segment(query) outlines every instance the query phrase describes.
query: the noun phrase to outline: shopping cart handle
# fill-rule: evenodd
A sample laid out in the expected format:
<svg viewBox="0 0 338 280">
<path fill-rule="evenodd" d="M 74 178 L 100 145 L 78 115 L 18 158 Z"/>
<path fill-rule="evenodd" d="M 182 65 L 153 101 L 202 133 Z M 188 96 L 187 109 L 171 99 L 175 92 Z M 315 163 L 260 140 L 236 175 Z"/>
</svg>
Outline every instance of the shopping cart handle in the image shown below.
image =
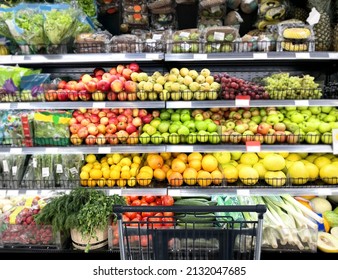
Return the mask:
<svg viewBox="0 0 338 280">
<path fill-rule="evenodd" d="M 267 211 L 266 205 L 247 205 L 225 206 L 129 206 L 113 205 L 113 212 L 117 214 L 121 214 L 125 212 L 176 212 L 185 213 L 194 212 L 198 213 L 213 212 L 255 212 L 259 214 L 263 214 Z"/>
</svg>

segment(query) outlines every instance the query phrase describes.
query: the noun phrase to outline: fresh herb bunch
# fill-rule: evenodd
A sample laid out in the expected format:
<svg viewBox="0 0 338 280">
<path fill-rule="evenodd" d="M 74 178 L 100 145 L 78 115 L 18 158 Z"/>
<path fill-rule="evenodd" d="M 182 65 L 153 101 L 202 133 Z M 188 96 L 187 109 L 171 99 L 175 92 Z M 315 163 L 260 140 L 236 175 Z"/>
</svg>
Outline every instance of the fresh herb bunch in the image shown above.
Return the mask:
<svg viewBox="0 0 338 280">
<path fill-rule="evenodd" d="M 66 233 L 73 229 L 77 230 L 84 236 L 88 236 L 94 239 L 96 230 L 104 230 L 108 225 L 110 219 L 113 215 L 113 205 L 126 205 L 125 199 L 118 195 L 108 196 L 103 191 L 83 188 L 76 188 L 69 193 L 52 199 L 35 217 L 36 224 L 47 224 L 52 225 L 54 232 L 58 231 Z"/>
</svg>

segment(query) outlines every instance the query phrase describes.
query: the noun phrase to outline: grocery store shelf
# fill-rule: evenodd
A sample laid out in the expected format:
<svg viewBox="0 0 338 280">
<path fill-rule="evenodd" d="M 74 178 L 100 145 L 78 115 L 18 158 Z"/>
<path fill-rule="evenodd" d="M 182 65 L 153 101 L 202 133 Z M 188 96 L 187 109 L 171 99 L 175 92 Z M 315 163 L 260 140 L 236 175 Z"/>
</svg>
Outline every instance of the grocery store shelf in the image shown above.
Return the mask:
<svg viewBox="0 0 338 280">
<path fill-rule="evenodd" d="M 106 101 L 97 102 L 89 101 L 82 101 L 76 102 L 70 101 L 68 102 L 30 102 L 8 103 L 0 103 L 0 110 L 19 109 L 68 109 L 91 108 L 101 108 L 99 109 L 107 108 L 111 109 L 118 108 L 136 108 L 140 109 L 145 108 L 149 108 L 158 109 L 165 108 L 165 101 L 146 101 L 148 102 L 140 101 L 116 101 L 118 102 Z"/>
<path fill-rule="evenodd" d="M 165 61 L 191 61 L 189 62 L 198 61 L 237 61 L 239 62 L 249 60 L 291 60 L 297 59 L 298 60 L 327 60 L 338 59 L 338 53 L 334 52 L 230 52 L 228 53 L 191 53 L 175 54 L 169 53 L 164 55 Z"/>
<path fill-rule="evenodd" d="M 184 153 L 193 152 L 219 152 L 223 151 L 234 152 L 254 152 L 248 149 L 245 145 L 230 145 L 232 144 L 218 145 L 207 144 L 205 145 L 166 145 L 166 152 L 180 152 Z M 316 153 L 333 153 L 332 145 L 263 145 L 259 148 L 261 152 L 295 152 Z"/>
<path fill-rule="evenodd" d="M 121 153 L 141 153 L 139 152 L 148 153 L 158 153 L 165 152 L 165 146 L 161 145 L 117 145 L 113 146 L 78 146 L 56 147 L 24 147 L 20 148 L 2 147 L 0 149 L 0 154 L 61 154 L 98 154 Z"/>
<path fill-rule="evenodd" d="M 338 99 L 317 99 L 315 100 L 249 100 L 249 107 L 276 107 L 299 106 L 338 106 Z M 166 101 L 166 108 L 171 109 L 194 108 L 192 109 L 203 108 L 230 108 L 241 107 L 241 101 L 231 100 L 206 100 L 202 101 Z"/>
<path fill-rule="evenodd" d="M 139 62 L 154 61 L 159 61 L 164 59 L 164 53 L 101 53 L 99 54 L 75 54 L 39 55 L 14 55 L 2 56 L 1 64 L 39 64 L 43 63 L 54 64 L 61 64 L 63 65 L 69 63 L 75 64 L 98 63 L 121 62 L 130 62 L 135 61 Z"/>
</svg>

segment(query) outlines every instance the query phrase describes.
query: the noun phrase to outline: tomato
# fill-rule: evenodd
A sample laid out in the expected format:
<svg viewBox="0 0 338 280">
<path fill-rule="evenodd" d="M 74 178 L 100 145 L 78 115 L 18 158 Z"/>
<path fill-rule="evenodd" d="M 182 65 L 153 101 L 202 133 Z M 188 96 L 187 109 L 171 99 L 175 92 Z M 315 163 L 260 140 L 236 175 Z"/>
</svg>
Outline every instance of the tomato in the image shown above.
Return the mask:
<svg viewBox="0 0 338 280">
<path fill-rule="evenodd" d="M 133 200 L 131 205 L 134 206 L 140 206 L 141 205 L 141 201 L 138 199 L 134 200 Z"/>
<path fill-rule="evenodd" d="M 127 196 L 126 198 L 125 196 L 126 204 L 129 205 L 130 205 L 131 202 L 130 197 L 131 196 Z"/>
<path fill-rule="evenodd" d="M 165 195 L 161 197 L 163 207 L 164 206 L 170 206 L 174 205 L 174 201 L 173 197 L 168 195 Z"/>
<path fill-rule="evenodd" d="M 141 202 L 141 206 L 149 206 L 149 204 L 148 203 L 144 201 L 145 202 Z"/>
<path fill-rule="evenodd" d="M 156 199 L 156 197 L 154 196 L 144 196 L 145 200 L 147 203 L 151 203 L 155 201 Z"/>
<path fill-rule="evenodd" d="M 148 237 L 143 235 L 142 237 L 141 235 L 140 242 L 141 246 L 143 247 L 147 247 L 148 245 Z"/>
<path fill-rule="evenodd" d="M 139 211 L 136 215 L 136 217 L 140 222 L 142 219 L 141 212 L 140 214 Z"/>
<path fill-rule="evenodd" d="M 156 202 L 152 202 L 148 204 L 150 205 L 148 206 L 157 206 Z"/>
<path fill-rule="evenodd" d="M 156 198 L 156 204 L 157 206 L 161 206 L 162 205 L 162 201 L 161 198 Z"/>
<path fill-rule="evenodd" d="M 139 198 L 139 196 L 129 196 L 131 202 L 135 201 L 133 200 L 138 200 Z"/>
<path fill-rule="evenodd" d="M 143 196 L 140 201 L 142 202 L 140 203 L 147 203 L 147 202 Z"/>
<path fill-rule="evenodd" d="M 174 226 L 174 218 L 170 217 L 164 217 L 163 219 L 162 217 L 163 224 L 164 226 L 169 227 Z"/>
<path fill-rule="evenodd" d="M 135 218 L 131 220 L 130 226 L 133 227 L 138 227 L 139 225 L 140 220 L 137 218 Z"/>
<path fill-rule="evenodd" d="M 128 218 L 129 220 L 129 221 L 134 219 L 135 217 L 136 219 L 136 214 L 138 213 L 134 212 L 125 212 L 123 216 L 124 216 Z M 124 217 L 123 218 L 124 221 Z"/>
<path fill-rule="evenodd" d="M 122 220 L 124 222 L 129 222 L 130 220 L 129 216 L 125 215 L 123 215 Z M 131 212 L 126 212 L 129 213 L 133 213 Z M 136 214 L 135 212 L 135 216 L 136 218 Z"/>
<path fill-rule="evenodd" d="M 147 217 L 154 216 L 155 213 L 153 212 L 142 212 L 141 215 L 142 213 L 142 217 Z"/>
<path fill-rule="evenodd" d="M 175 215 L 174 214 L 173 212 L 163 212 L 163 216 L 167 217 L 171 217 Z"/>
</svg>

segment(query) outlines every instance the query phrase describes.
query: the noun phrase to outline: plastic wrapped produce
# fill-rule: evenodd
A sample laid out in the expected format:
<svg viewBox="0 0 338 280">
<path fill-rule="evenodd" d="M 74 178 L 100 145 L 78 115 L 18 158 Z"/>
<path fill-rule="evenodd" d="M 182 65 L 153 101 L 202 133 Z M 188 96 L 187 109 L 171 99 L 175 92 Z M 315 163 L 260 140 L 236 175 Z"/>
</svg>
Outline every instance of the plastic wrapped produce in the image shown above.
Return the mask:
<svg viewBox="0 0 338 280">
<path fill-rule="evenodd" d="M 56 185 L 57 187 L 68 188 L 74 188 L 79 186 L 79 182 L 80 178 L 79 176 L 79 172 L 83 164 L 83 155 L 54 155 L 54 173 Z"/>
<path fill-rule="evenodd" d="M 44 101 L 44 89 L 46 85 L 50 83 L 50 74 L 32 74 L 34 75 L 30 75 L 22 77 L 21 81 L 20 90 L 20 100 L 23 101 Z"/>
<path fill-rule="evenodd" d="M 82 33 L 77 36 L 76 37 L 74 41 L 75 51 L 77 53 L 105 53 L 109 52 L 109 43 L 112 37 L 110 33 L 106 32 L 98 32 L 96 33 Z"/>
<path fill-rule="evenodd" d="M 217 27 L 215 28 L 210 28 L 206 29 L 203 35 L 205 43 L 204 47 L 204 52 L 208 53 L 217 52 L 230 52 L 234 51 L 234 40 L 236 40 L 239 36 L 238 30 L 236 28 L 228 27 Z"/>
<path fill-rule="evenodd" d="M 136 35 L 132 35 L 126 34 L 128 35 L 124 35 L 114 36 L 112 39 L 110 44 L 112 53 L 135 53 L 142 52 L 143 50 L 143 44 L 141 40 Z"/>
<path fill-rule="evenodd" d="M 172 40 L 168 42 L 168 46 L 167 50 L 168 52 L 177 53 L 199 53 L 201 50 L 201 32 L 197 29 L 183 29 L 185 30 L 180 30 L 173 33 L 171 39 Z"/>
<path fill-rule="evenodd" d="M 219 19 L 223 18 L 226 13 L 226 9 L 225 5 L 220 4 L 220 5 L 213 6 L 209 7 L 210 6 L 206 7 L 201 6 L 202 2 L 201 3 L 199 7 L 199 16 L 202 17 L 208 18 Z"/>
<path fill-rule="evenodd" d="M 24 172 L 26 156 L 24 155 L 0 155 L 0 165 L 1 177 L 0 175 L 1 184 L 3 188 L 18 188 L 19 186 Z"/>
</svg>

